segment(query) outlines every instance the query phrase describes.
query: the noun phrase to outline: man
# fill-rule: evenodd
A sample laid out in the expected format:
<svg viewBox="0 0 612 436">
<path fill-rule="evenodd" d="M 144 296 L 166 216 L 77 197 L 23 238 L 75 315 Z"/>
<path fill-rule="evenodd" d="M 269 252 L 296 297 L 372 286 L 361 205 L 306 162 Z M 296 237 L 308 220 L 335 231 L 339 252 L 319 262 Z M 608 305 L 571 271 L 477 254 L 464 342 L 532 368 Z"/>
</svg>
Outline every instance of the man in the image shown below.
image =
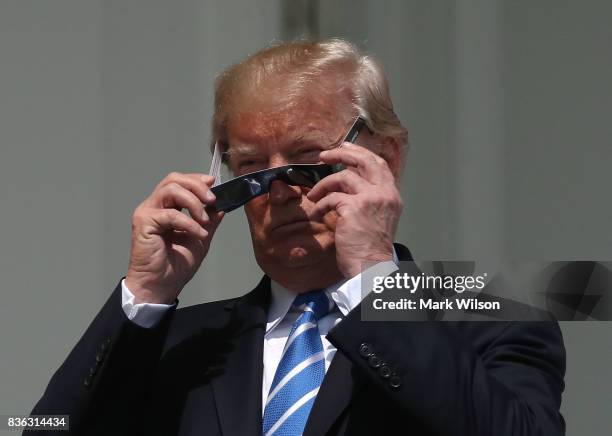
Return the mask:
<svg viewBox="0 0 612 436">
<path fill-rule="evenodd" d="M 343 40 L 282 44 L 259 52 L 222 74 L 216 85 L 213 142 L 235 176 L 292 164 L 343 164 L 346 168 L 309 187 L 274 179 L 264 194 L 253 197 L 244 205 L 256 260 L 266 275 L 255 289 L 242 297 L 176 310 L 176 298 L 206 257 L 213 236 L 225 213 L 214 208 L 213 177 L 201 174 L 169 174 L 134 212 L 130 264 L 127 274 L 52 380 L 33 413 L 70 414 L 74 434 L 212 435 L 375 434 L 458 435 L 559 435 L 565 431 L 559 410 L 564 376 L 564 349 L 558 325 L 550 323 L 363 322 L 360 318 L 360 275 L 365 264 L 386 276 L 396 270 L 396 261 L 412 259 L 406 247 L 392 244 L 403 204 L 397 186 L 404 159 L 407 134 L 393 110 L 384 73 L 374 61 Z M 366 120 L 355 144 L 342 142 L 358 117 Z"/>
</svg>

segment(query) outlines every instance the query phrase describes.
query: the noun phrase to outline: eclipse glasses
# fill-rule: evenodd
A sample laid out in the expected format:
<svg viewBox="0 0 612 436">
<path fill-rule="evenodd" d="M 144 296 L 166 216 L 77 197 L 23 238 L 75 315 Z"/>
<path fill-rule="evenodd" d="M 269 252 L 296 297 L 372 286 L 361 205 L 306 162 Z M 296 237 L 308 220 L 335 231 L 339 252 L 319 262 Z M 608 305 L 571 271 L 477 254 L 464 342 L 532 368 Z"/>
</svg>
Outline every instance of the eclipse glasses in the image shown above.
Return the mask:
<svg viewBox="0 0 612 436">
<path fill-rule="evenodd" d="M 215 208 L 220 211 L 229 212 L 242 206 L 254 198 L 270 192 L 272 181 L 279 180 L 291 186 L 304 186 L 312 188 L 316 183 L 325 177 L 345 169 L 345 165 L 339 164 L 332 165 L 326 164 L 293 164 L 261 170 L 249 173 L 219 184 L 221 165 L 221 154 L 218 148 L 218 144 L 215 144 L 212 163 L 209 174 L 215 177 L 215 181 L 211 190 L 216 196 Z M 344 138 L 342 142 L 354 142 L 365 125 L 365 121 L 362 117 L 358 117 Z"/>
</svg>

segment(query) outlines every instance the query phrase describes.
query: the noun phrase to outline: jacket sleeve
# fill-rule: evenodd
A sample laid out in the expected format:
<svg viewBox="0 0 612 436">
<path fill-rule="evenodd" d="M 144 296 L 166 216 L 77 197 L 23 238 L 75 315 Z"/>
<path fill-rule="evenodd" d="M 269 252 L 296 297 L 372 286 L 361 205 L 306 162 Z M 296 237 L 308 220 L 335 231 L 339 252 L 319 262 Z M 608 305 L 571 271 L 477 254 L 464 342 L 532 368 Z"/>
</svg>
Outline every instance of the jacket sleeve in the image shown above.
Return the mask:
<svg viewBox="0 0 612 436">
<path fill-rule="evenodd" d="M 328 339 L 355 364 L 370 382 L 386 392 L 389 399 L 412 415 L 434 434 L 448 436 L 460 434 L 479 436 L 556 436 L 565 434 L 565 423 L 559 411 L 564 385 L 565 351 L 560 330 L 556 322 L 477 322 L 419 321 L 405 322 L 361 321 L 359 306 L 329 333 Z"/>
<path fill-rule="evenodd" d="M 101 310 L 61 366 L 52 377 L 42 397 L 30 414 L 56 414 L 69 415 L 70 434 L 103 434 L 126 435 L 136 433 L 132 427 L 137 421 L 139 406 L 147 396 L 147 390 L 157 367 L 174 308 L 170 309 L 156 326 L 149 328 L 141 327 L 127 319 L 121 305 L 121 283 L 119 283 Z M 54 432 L 25 431 L 23 435 L 50 435 Z M 62 430 L 58 435 L 67 435 Z"/>
</svg>

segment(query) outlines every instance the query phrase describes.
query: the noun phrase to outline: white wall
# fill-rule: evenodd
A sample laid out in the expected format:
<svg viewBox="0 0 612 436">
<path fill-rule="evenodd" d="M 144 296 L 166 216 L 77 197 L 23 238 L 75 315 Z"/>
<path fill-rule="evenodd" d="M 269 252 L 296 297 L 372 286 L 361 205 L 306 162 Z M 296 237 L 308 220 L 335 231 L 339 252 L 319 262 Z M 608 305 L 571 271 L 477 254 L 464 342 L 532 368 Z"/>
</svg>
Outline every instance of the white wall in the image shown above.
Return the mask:
<svg viewBox="0 0 612 436">
<path fill-rule="evenodd" d="M 292 29 L 285 21 L 281 1 L 54 0 L 4 0 L 0 5 L 0 174 L 1 228 L 0 275 L 3 281 L 0 319 L 0 413 L 27 413 L 47 382 L 127 268 L 131 211 L 169 171 L 208 171 L 210 159 L 207 147 L 214 77 L 220 70 Z M 420 259 L 490 257 L 525 259 L 609 259 L 612 248 L 612 204 L 609 200 L 612 125 L 609 121 L 612 29 L 609 25 L 612 3 L 514 0 L 410 1 L 339 0 L 319 2 L 318 33 L 349 37 L 379 57 L 387 69 L 398 114 L 410 128 L 412 145 L 402 188 L 407 206 L 397 235 Z M 612 357 L 607 324 L 563 324 L 568 350 L 567 394 L 564 405 L 569 434 L 597 434 L 611 422 L 604 405 L 609 404 L 612 381 L 607 373 Z M 207 263 L 181 296 L 182 305 L 238 295 L 258 280 L 260 273 L 253 260 L 245 218 L 238 212 L 229 215 L 217 234 Z"/>
<path fill-rule="evenodd" d="M 0 7 L 0 140 L 1 147 L 0 180 L 1 225 L 0 230 L 0 276 L 2 280 L 2 299 L 0 312 L 0 413 L 27 413 L 42 390 L 52 371 L 60 363 L 104 300 L 104 293 L 93 290 L 110 281 L 103 275 L 104 267 L 102 243 L 104 239 L 103 174 L 108 170 L 102 166 L 102 99 L 99 57 L 101 15 L 98 3 L 75 1 L 71 2 L 3 1 Z"/>
</svg>

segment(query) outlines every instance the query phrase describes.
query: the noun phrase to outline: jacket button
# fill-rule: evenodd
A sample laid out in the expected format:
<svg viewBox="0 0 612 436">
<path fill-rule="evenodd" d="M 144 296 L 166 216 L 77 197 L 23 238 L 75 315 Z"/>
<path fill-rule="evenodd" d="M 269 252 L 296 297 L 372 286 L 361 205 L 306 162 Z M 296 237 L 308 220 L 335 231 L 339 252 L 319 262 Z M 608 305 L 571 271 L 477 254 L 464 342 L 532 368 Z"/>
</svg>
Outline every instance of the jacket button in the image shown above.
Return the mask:
<svg viewBox="0 0 612 436">
<path fill-rule="evenodd" d="M 392 372 L 390 367 L 388 365 L 384 364 L 379 368 L 379 374 L 382 378 L 386 379 L 390 377 Z"/>
<path fill-rule="evenodd" d="M 388 382 L 390 387 L 394 389 L 398 389 L 401 385 L 401 379 L 399 376 L 395 375 L 394 375 L 390 377 L 389 382 Z"/>
<path fill-rule="evenodd" d="M 369 365 L 373 368 L 377 368 L 381 366 L 382 362 L 382 360 L 377 355 L 373 354 L 369 357 L 368 361 Z"/>
<path fill-rule="evenodd" d="M 84 386 L 87 388 L 91 387 L 92 379 L 91 375 L 87 377 L 84 382 Z"/>
<path fill-rule="evenodd" d="M 97 362 L 101 362 L 102 361 L 104 357 L 103 353 L 98 353 L 95 358 Z"/>
<path fill-rule="evenodd" d="M 360 345 L 359 349 L 359 353 L 362 357 L 366 358 L 372 355 L 373 354 L 372 347 L 369 343 L 364 342 Z"/>
<path fill-rule="evenodd" d="M 91 376 L 94 376 L 96 373 L 98 368 L 96 366 L 92 366 L 91 368 L 90 366 L 89 372 Z"/>
</svg>

